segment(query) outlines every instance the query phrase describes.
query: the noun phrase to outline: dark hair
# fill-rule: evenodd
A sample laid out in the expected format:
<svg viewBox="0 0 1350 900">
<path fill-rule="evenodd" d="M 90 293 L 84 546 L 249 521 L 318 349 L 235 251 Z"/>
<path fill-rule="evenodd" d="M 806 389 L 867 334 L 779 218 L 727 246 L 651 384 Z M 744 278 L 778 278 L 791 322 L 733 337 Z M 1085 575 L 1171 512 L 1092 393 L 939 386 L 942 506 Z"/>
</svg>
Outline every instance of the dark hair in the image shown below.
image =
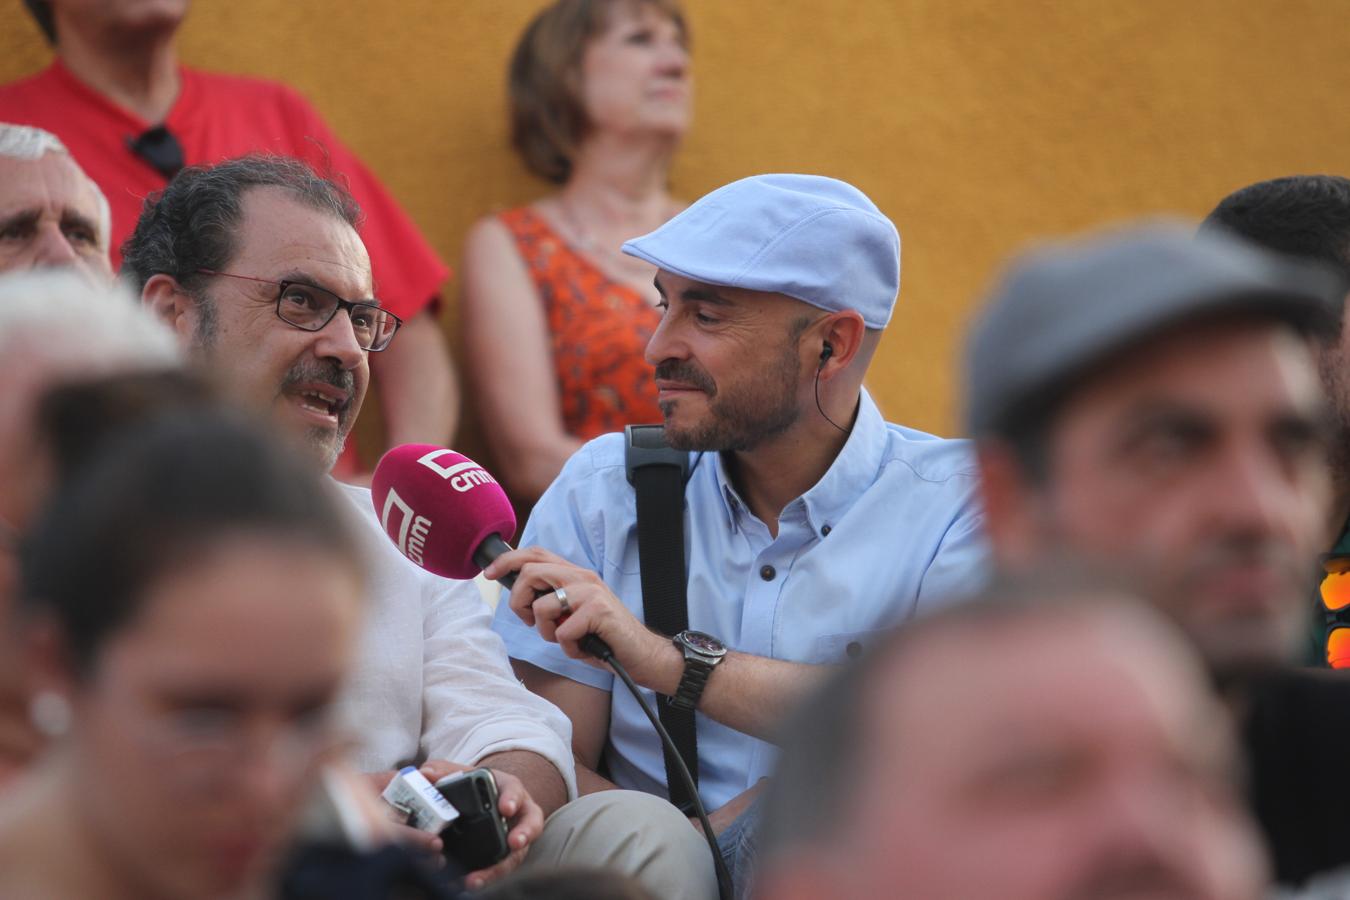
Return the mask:
<svg viewBox="0 0 1350 900">
<path fill-rule="evenodd" d="M 508 71 L 512 143 L 531 172 L 553 183 L 562 184 L 570 177 L 573 157 L 589 126 L 581 96 L 581 63 L 588 42 L 604 30 L 614 7 L 623 1 L 632 6 L 652 6 L 673 21 L 687 44 L 689 32 L 678 0 L 557 0 L 538 14 L 527 27 L 515 47 Z"/>
<path fill-rule="evenodd" d="M 51 615 L 61 632 L 75 672 L 88 677 L 106 640 L 137 617 L 151 584 L 225 538 L 243 533 L 298 540 L 332 551 L 337 558 L 359 567 L 359 544 L 346 523 L 347 513 L 312 467 L 271 441 L 258 427 L 217 411 L 165 420 L 115 439 L 60 489 L 21 543 L 21 597 L 29 612 Z"/>
<path fill-rule="evenodd" d="M 195 166 L 182 169 L 163 190 L 148 196 L 133 233 L 121 247 L 123 258 L 121 273 L 138 293 L 155 274 L 168 274 L 184 284 L 197 277 L 197 269 L 225 269 L 237 250 L 236 232 L 242 213 L 242 198 L 252 188 L 273 187 L 287 191 L 298 201 L 356 227 L 360 220 L 360 209 L 349 192 L 335 181 L 322 177 L 302 161 L 279 156 L 249 155 L 210 166 Z"/>
<path fill-rule="evenodd" d="M 178 369 L 120 372 L 101 378 L 60 383 L 39 398 L 35 419 L 36 431 L 56 464 L 56 475 L 59 482 L 69 481 L 86 463 L 99 459 L 103 447 L 129 429 L 142 428 L 162 419 L 183 415 L 199 414 L 224 402 L 215 386 L 201 375 Z"/>
<path fill-rule="evenodd" d="M 48 0 L 24 0 L 24 5 L 42 32 L 49 45 L 53 46 L 57 43 L 54 15 Z"/>
<path fill-rule="evenodd" d="M 1105 609 L 1119 609 L 1148 621 L 1160 621 L 1143 600 L 1130 604 L 1116 598 L 1134 596 L 1121 579 L 1074 561 L 1062 561 L 1056 565 L 1013 576 L 1005 575 L 975 596 L 950 603 L 883 636 L 858 659 L 836 673 L 788 718 L 781 729 L 783 754 L 763 801 L 758 838 L 758 858 L 766 862 L 809 845 L 828 844 L 842 827 L 856 799 L 869 736 L 874 688 L 895 673 L 896 664 L 940 632 L 989 630 L 1047 620 L 1075 619 Z"/>
<path fill-rule="evenodd" d="M 1236 234 L 1264 247 L 1293 256 L 1313 259 L 1334 267 L 1346 282 L 1350 284 L 1350 179 L 1327 175 L 1298 175 L 1262 181 L 1237 190 L 1223 199 L 1201 224 L 1201 233 L 1221 229 Z"/>
<path fill-rule="evenodd" d="M 1059 414 L 1077 382 L 1078 378 L 1067 378 L 1054 385 L 1048 386 L 1007 410 L 986 437 L 1002 443 L 1012 454 L 1022 475 L 1031 486 L 1042 487 L 1048 485 L 1051 476 L 1052 432 Z"/>
</svg>

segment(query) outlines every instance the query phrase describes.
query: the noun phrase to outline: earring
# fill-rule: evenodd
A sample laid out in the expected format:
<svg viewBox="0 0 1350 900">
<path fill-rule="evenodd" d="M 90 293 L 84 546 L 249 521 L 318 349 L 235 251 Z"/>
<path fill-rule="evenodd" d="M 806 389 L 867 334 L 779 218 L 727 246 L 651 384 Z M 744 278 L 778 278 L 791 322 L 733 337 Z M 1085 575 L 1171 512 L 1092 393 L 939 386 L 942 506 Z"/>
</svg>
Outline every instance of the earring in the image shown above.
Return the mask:
<svg viewBox="0 0 1350 900">
<path fill-rule="evenodd" d="M 46 737 L 54 739 L 62 736 L 69 731 L 72 718 L 72 711 L 68 700 L 61 694 L 54 691 L 44 691 L 37 693 L 29 702 L 29 718 L 34 727 Z"/>
</svg>

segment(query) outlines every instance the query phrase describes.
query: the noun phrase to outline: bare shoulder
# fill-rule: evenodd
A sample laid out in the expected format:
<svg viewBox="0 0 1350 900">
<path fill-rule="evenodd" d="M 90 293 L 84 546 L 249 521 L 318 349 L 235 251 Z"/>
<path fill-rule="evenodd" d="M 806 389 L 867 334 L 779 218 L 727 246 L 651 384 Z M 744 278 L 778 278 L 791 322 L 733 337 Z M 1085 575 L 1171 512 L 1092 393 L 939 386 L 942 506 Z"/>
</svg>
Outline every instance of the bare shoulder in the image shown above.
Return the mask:
<svg viewBox="0 0 1350 900">
<path fill-rule="evenodd" d="M 509 304 L 513 314 L 536 305 L 533 279 L 511 231 L 497 215 L 480 218 L 470 229 L 466 237 L 461 263 L 463 291 L 462 297 L 471 313 L 486 310 L 506 311 L 504 304 Z"/>
<path fill-rule="evenodd" d="M 480 217 L 469 229 L 465 240 L 464 263 L 468 263 L 475 258 L 495 261 L 504 255 L 519 259 L 515 238 L 503 218 L 510 213 L 494 214 Z M 537 203 L 531 208 L 538 214 L 539 208 Z"/>
</svg>

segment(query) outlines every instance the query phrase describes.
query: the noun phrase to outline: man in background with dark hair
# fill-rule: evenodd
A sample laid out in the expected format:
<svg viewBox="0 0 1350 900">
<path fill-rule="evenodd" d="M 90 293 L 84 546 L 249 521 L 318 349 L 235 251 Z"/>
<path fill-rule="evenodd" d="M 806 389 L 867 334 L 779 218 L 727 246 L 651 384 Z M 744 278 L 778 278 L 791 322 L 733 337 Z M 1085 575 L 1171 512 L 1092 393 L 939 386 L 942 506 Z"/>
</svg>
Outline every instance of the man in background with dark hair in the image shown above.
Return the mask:
<svg viewBox="0 0 1350 900">
<path fill-rule="evenodd" d="M 446 345 L 436 317 L 436 301 L 449 271 L 393 197 L 299 94 L 282 84 L 197 71 L 179 64 L 175 38 L 189 6 L 188 0 L 145 3 L 126 0 L 24 0 L 57 54 L 54 63 L 39 74 L 0 88 L 0 120 L 39 126 L 57 135 L 110 200 L 112 216 L 111 246 L 114 269 L 119 265 L 121 245 L 135 226 L 142 201 L 184 166 L 211 163 L 249 153 L 273 153 L 298 158 L 346 183 L 365 213 L 360 229 L 388 307 L 408 322 L 398 344 L 375 362 L 375 383 L 386 425 L 388 446 L 409 442 L 448 443 L 455 432 L 459 399 Z M 343 477 L 357 473 L 356 455 L 347 453 L 337 471 Z"/>
<path fill-rule="evenodd" d="M 1225 197 L 1200 226 L 1202 234 L 1224 229 L 1272 250 L 1294 256 L 1316 260 L 1339 271 L 1350 289 L 1350 179 L 1328 175 L 1281 177 L 1247 186 Z M 1330 525 L 1338 537 L 1323 564 L 1319 601 L 1313 604 L 1320 614 L 1314 624 L 1310 659 L 1318 664 L 1350 668 L 1350 336 L 1344 327 L 1344 305 L 1326 330 L 1316 335 L 1315 348 L 1320 376 L 1331 405 L 1335 427 L 1330 446 L 1332 476 Z"/>
<path fill-rule="evenodd" d="M 1310 565 L 1325 540 L 1329 492 L 1325 401 L 1307 336 L 1326 328 L 1345 296 L 1338 278 L 1324 267 L 1278 256 L 1225 235 L 1196 238 L 1182 227 L 1155 227 L 1051 246 L 1014 265 L 970 331 L 966 367 L 966 417 L 977 447 L 986 524 L 998 566 L 1008 572 L 1076 556 L 1118 572 L 1181 628 L 1196 646 L 1239 717 L 1251 775 L 1250 800 L 1272 849 L 1276 879 L 1290 886 L 1350 863 L 1350 831 L 1334 778 L 1350 751 L 1350 681 L 1333 674 L 1286 668 L 1306 629 Z"/>
<path fill-rule="evenodd" d="M 1235 754 L 1230 723 L 1206 681 L 1198 660 L 1172 628 L 1118 590 L 1088 581 L 1060 584 L 1034 576 L 1024 583 L 1000 584 L 969 602 L 952 605 L 900 628 L 855 665 L 834 676 L 788 723 L 778 776 L 766 795 L 754 896 L 761 900 L 991 898 L 1002 900 L 1083 900 L 1087 898 L 1166 897 L 1176 900 L 1254 900 L 1263 895 L 1264 861 L 1254 829 L 1237 800 Z"/>
</svg>

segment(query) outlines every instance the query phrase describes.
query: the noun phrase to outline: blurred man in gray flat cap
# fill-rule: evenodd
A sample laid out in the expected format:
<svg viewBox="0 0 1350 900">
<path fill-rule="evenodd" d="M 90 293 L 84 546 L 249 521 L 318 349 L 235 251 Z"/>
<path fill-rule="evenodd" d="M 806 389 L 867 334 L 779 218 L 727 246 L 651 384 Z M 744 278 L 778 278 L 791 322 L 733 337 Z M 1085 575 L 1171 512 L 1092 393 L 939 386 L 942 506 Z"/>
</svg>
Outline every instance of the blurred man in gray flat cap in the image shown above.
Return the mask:
<svg viewBox="0 0 1350 900">
<path fill-rule="evenodd" d="M 1223 235 L 1195 240 L 1188 229 L 1157 226 L 1052 247 L 1026 257 L 1006 276 L 970 333 L 966 369 L 966 414 L 977 448 L 987 526 L 997 564 L 1010 571 L 1071 554 L 1117 569 L 1189 635 L 1238 712 L 1252 772 L 1251 799 L 1273 851 L 1277 879 L 1290 885 L 1350 861 L 1350 829 L 1326 780 L 1350 751 L 1350 682 L 1282 669 L 1305 632 L 1310 568 L 1326 537 L 1329 490 L 1327 408 L 1308 336 L 1323 330 L 1344 296 L 1344 286 L 1330 270 L 1276 256 Z"/>
</svg>

